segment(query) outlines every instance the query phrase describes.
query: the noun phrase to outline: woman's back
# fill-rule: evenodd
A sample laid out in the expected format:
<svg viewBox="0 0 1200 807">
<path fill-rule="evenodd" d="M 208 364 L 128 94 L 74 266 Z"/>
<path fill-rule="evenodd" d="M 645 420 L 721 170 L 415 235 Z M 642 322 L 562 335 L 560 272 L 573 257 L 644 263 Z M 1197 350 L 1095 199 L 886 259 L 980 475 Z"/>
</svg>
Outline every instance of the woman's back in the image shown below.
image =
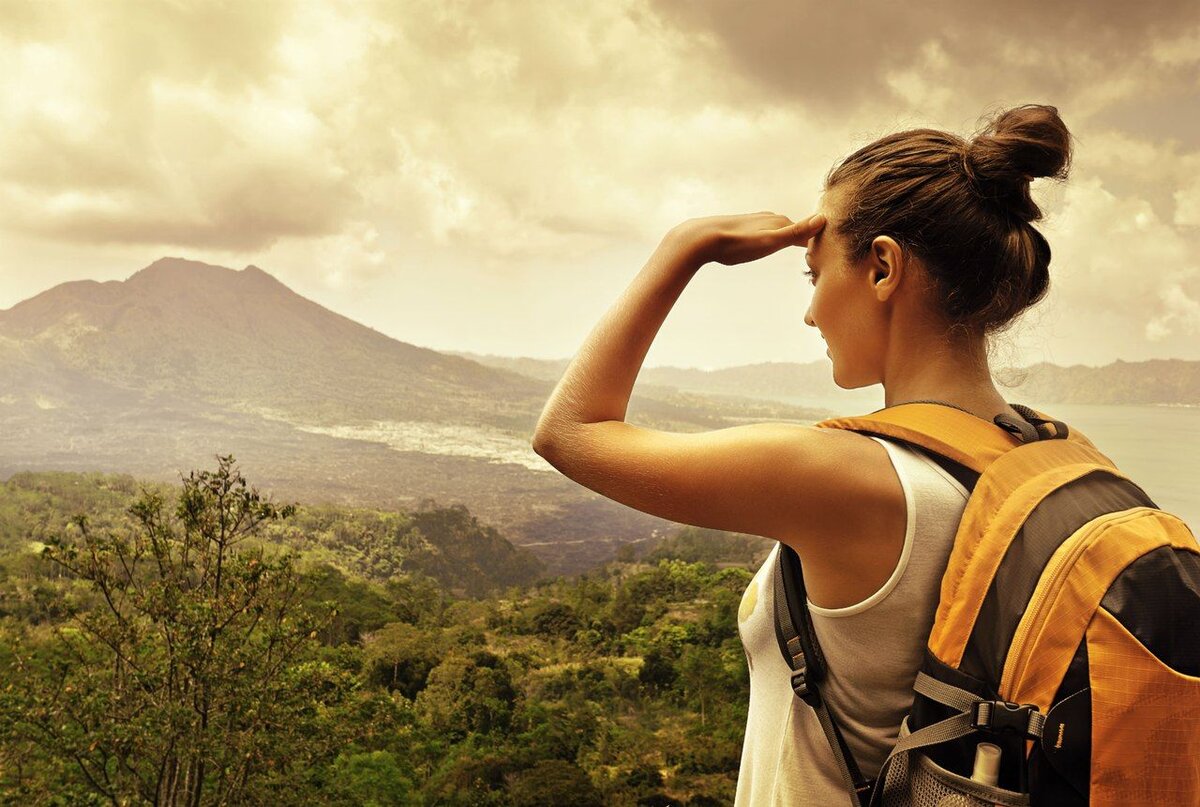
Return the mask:
<svg viewBox="0 0 1200 807">
<path fill-rule="evenodd" d="M 875 776 L 897 738 L 900 722 L 913 701 L 912 686 L 920 665 L 939 596 L 941 579 L 968 495 L 965 489 L 921 450 L 874 436 L 870 437 L 884 445 L 901 482 L 907 513 L 904 546 L 892 575 L 880 589 L 864 600 L 846 608 L 826 609 L 809 603 L 813 624 L 830 671 L 820 688 L 864 776 Z M 737 788 L 736 805 L 837 805 L 849 801 L 826 737 L 814 711 L 793 694 L 790 684 L 790 671 L 779 650 L 774 630 L 772 573 L 780 545 L 776 544 L 746 589 L 739 610 L 739 631 L 750 668 L 750 705 Z"/>
</svg>

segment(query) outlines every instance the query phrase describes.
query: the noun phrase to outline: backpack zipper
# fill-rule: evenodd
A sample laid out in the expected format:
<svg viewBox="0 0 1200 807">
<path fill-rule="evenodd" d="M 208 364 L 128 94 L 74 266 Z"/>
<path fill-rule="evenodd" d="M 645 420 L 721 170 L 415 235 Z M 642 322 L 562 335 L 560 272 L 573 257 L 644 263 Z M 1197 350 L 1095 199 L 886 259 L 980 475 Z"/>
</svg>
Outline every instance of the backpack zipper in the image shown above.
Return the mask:
<svg viewBox="0 0 1200 807">
<path fill-rule="evenodd" d="M 1023 619 L 1017 630 L 1011 643 L 999 688 L 1002 697 L 1012 698 L 1012 684 L 1023 676 L 1029 660 L 1024 652 L 1031 636 L 1038 636 L 1050 612 L 1046 605 L 1056 598 L 1076 561 L 1091 544 L 1092 536 L 1120 523 L 1139 517 L 1147 512 L 1159 512 L 1155 508 L 1139 506 L 1127 510 L 1103 514 L 1079 529 L 1070 540 L 1070 546 L 1063 552 L 1054 556 L 1042 575 L 1048 582 L 1037 587 L 1037 594 L 1026 609 L 1031 615 L 1028 620 Z"/>
</svg>

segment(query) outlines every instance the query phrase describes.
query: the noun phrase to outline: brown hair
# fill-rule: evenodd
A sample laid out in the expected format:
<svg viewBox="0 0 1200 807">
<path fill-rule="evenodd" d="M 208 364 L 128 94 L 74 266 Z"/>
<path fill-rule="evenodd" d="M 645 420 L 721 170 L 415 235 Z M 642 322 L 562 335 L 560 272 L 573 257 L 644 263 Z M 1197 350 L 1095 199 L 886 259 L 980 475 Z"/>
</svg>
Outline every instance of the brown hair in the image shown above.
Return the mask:
<svg viewBox="0 0 1200 807">
<path fill-rule="evenodd" d="M 831 170 L 825 180 L 825 190 L 842 187 L 842 219 L 838 227 L 853 262 L 866 257 L 875 236 L 888 235 L 923 264 L 951 331 L 977 336 L 1006 330 L 1020 314 L 1040 301 L 1048 291 L 1051 251 L 1047 240 L 1030 224 L 1043 216 L 1030 194 L 1030 181 L 1038 176 L 1066 180 L 1071 156 L 1071 135 L 1053 106 L 1027 104 L 998 113 L 970 139 L 934 129 L 915 129 L 887 135 L 852 153 Z"/>
</svg>

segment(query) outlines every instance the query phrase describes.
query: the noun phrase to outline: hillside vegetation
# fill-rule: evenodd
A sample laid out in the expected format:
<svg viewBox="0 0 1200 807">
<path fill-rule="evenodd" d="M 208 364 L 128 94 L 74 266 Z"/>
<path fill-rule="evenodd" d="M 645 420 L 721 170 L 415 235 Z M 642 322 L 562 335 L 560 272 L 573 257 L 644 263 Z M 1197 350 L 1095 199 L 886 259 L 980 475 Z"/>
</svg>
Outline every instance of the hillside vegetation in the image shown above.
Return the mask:
<svg viewBox="0 0 1200 807">
<path fill-rule="evenodd" d="M 545 578 L 529 558 L 460 507 L 391 512 L 272 503 L 249 485 L 232 459 L 224 456 L 213 470 L 193 471 L 178 486 L 146 485 L 122 474 L 17 474 L 0 488 L 0 667 L 8 684 L 0 692 L 0 802 L 36 805 L 69 804 L 716 805 L 732 801 L 748 696 L 745 657 L 737 635 L 736 611 L 755 549 L 740 536 L 711 535 L 729 554 L 706 548 L 703 531 L 685 531 L 658 544 L 650 561 L 629 557 L 577 578 Z M 672 556 L 672 550 L 707 553 L 711 561 L 691 562 Z"/>
</svg>

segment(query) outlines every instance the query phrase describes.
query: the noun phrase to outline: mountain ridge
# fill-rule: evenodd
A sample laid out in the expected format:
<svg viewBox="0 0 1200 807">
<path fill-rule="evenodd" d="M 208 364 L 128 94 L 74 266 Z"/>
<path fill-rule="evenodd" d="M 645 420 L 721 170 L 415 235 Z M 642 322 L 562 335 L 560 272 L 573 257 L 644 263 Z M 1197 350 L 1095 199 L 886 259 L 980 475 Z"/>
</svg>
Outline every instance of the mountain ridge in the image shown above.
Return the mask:
<svg viewBox="0 0 1200 807">
<path fill-rule="evenodd" d="M 530 545 L 556 571 L 580 570 L 609 559 L 619 543 L 647 538 L 672 523 L 618 504 L 562 476 L 531 450 L 532 430 L 555 383 L 397 340 L 319 305 L 252 264 L 241 270 L 172 257 L 159 259 L 122 280 L 61 283 L 0 313 L 0 474 L 43 470 L 123 472 L 164 481 L 211 463 L 214 453 L 231 454 L 269 490 L 310 502 L 375 507 L 407 507 L 425 498 L 464 505 L 519 546 Z M 754 420 L 811 420 L 824 413 L 806 408 L 729 396 L 714 398 L 638 384 L 627 412 L 633 422 L 677 432 L 716 429 Z"/>
<path fill-rule="evenodd" d="M 1200 361 L 1171 358 L 1131 362 L 1119 358 L 1105 365 L 1059 365 L 1045 361 L 1018 368 L 1000 368 L 992 372 L 999 391 L 1008 399 L 1027 399 L 1047 403 L 1152 404 L 1200 406 Z M 848 407 L 877 401 L 882 406 L 883 395 L 881 385 L 852 390 L 842 390 L 831 380 L 828 359 L 809 362 L 761 362 L 709 370 L 669 366 L 643 367 L 637 382 L 708 395 L 734 394 L 781 401 L 810 398 L 841 399 Z M 545 380 L 560 378 L 570 359 L 544 359 L 453 351 L 455 355 Z"/>
<path fill-rule="evenodd" d="M 232 396 L 309 420 L 340 409 L 341 420 L 399 416 L 438 421 L 437 396 L 470 392 L 479 419 L 487 421 L 499 410 L 521 406 L 546 393 L 545 385 L 519 375 L 395 339 L 307 299 L 255 265 L 239 270 L 178 258 L 162 258 L 121 281 L 63 283 L 0 312 L 0 334 L 12 352 L 13 342 L 23 342 L 35 361 L 67 367 L 132 390 L 160 389 L 212 397 L 222 383 L 235 386 L 214 396 L 220 399 Z M 387 373 L 404 374 L 408 396 L 392 404 L 386 399 L 397 392 L 392 384 L 378 382 Z M 315 377 L 320 380 L 297 392 L 293 387 Z M 256 355 L 248 357 L 242 351 L 252 344 Z M 310 364 L 312 372 L 295 371 Z M 486 390 L 488 401 L 475 393 Z"/>
</svg>

